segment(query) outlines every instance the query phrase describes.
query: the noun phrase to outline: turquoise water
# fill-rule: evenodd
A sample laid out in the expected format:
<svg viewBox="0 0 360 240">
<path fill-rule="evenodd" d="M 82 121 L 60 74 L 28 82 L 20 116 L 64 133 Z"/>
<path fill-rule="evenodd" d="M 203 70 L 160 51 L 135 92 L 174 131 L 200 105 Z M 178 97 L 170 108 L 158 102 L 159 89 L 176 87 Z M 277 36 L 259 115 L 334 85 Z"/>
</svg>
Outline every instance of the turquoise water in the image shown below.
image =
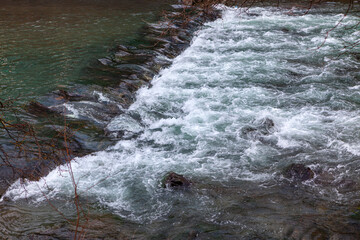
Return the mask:
<svg viewBox="0 0 360 240">
<path fill-rule="evenodd" d="M 134 1 L 103 1 L 99 0 L 79 1 L 50 1 L 42 0 L 37 2 L 19 1 L 1 1 L 0 10 L 0 91 L 1 97 L 18 97 L 24 101 L 46 94 L 56 89 L 69 87 L 79 83 L 87 83 L 92 81 L 94 76 L 87 73 L 86 69 L 97 63 L 97 59 L 109 55 L 109 51 L 118 44 L 131 42 L 136 38 L 140 28 L 144 25 L 144 21 L 149 21 L 155 18 L 161 8 L 165 6 L 166 1 L 148 1 L 144 0 Z"/>
<path fill-rule="evenodd" d="M 126 131 L 135 137 L 118 141 L 115 146 L 74 160 L 72 167 L 81 201 L 87 210 L 89 220 L 86 224 L 89 238 L 103 237 L 130 239 L 200 239 L 358 239 L 360 222 L 349 217 L 360 204 L 360 179 L 359 175 L 360 143 L 359 48 L 346 52 L 342 43 L 356 41 L 360 36 L 359 28 L 346 29 L 357 24 L 359 18 L 352 14 L 331 34 L 322 48 L 318 49 L 328 31 L 343 15 L 320 8 L 306 15 L 289 14 L 287 9 L 253 7 L 248 14 L 234 8 L 225 8 L 221 19 L 208 23 L 197 33 L 190 47 L 174 60 L 171 66 L 155 77 L 150 88 L 143 88 L 138 92 L 137 100 L 124 114 L 114 118 L 107 126 L 108 131 Z M 11 187 L 3 201 L 4 228 L 13 230 L 13 235 L 38 234 L 62 238 L 65 231 L 73 230 L 48 204 L 49 200 L 70 218 L 74 218 L 73 187 L 68 167 L 63 165 L 38 182 L 18 182 Z M 174 171 L 192 180 L 193 184 L 189 190 L 175 191 L 161 188 L 161 179 L 168 171 Z M 284 169 L 292 163 L 301 163 L 311 167 L 315 173 L 315 178 L 302 182 L 294 182 L 284 177 Z M 29 224 L 26 220 L 34 216 L 36 220 Z M 271 119 L 275 126 L 264 125 Z"/>
</svg>

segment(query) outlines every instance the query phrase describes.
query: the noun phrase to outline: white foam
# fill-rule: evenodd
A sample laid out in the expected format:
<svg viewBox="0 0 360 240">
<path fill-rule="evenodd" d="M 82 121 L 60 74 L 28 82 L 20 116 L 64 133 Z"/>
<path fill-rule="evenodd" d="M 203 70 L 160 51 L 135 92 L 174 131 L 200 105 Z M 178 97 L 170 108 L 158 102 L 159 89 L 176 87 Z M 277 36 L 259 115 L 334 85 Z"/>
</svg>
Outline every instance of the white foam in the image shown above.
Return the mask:
<svg viewBox="0 0 360 240">
<path fill-rule="evenodd" d="M 137 100 L 129 109 L 127 113 L 114 119 L 107 127 L 111 131 L 129 131 L 141 133 L 137 139 L 121 141 L 106 150 L 76 159 L 72 166 L 80 193 L 115 211 L 119 215 L 138 221 L 150 221 L 165 216 L 172 208 L 171 203 L 163 197 L 166 192 L 160 188 L 160 180 L 167 171 L 175 171 L 190 178 L 203 179 L 224 185 L 231 181 L 252 181 L 263 182 L 274 178 L 274 170 L 279 162 L 289 160 L 280 158 L 293 148 L 302 149 L 302 162 L 312 163 L 315 154 L 318 162 L 325 163 L 329 160 L 320 154 L 325 151 L 332 152 L 344 150 L 352 156 L 359 154 L 360 136 L 353 136 L 353 130 L 360 130 L 357 123 L 359 111 L 350 108 L 338 109 L 337 105 L 352 103 L 343 103 L 348 87 L 338 88 L 331 62 L 323 60 L 327 54 L 332 54 L 341 47 L 339 41 L 330 40 L 325 48 L 314 51 L 308 49 L 318 45 L 322 38 L 315 32 L 320 28 L 327 28 L 339 16 L 327 16 L 329 22 L 314 15 L 296 16 L 274 13 L 273 9 L 255 8 L 250 10 L 260 16 L 246 16 L 239 13 L 239 9 L 225 8 L 223 18 L 207 24 L 197 34 L 190 47 L 174 60 L 172 66 L 163 70 L 153 81 L 153 87 L 139 89 Z M 41 190 L 50 197 L 65 198 L 72 195 L 72 185 L 69 176 L 59 177 L 59 170 L 54 170 L 43 181 L 26 183 L 27 195 L 23 192 L 19 182 L 10 187 L 5 195 L 15 200 L 28 196 L 35 201 L 45 200 L 38 188 L 46 183 L 49 188 Z M 255 138 L 244 135 L 242 129 L 247 126 L 261 129 L 261 121 L 266 118 L 273 119 L 275 126 L 268 135 L 259 131 Z M 278 33 L 282 28 L 290 29 L 295 33 Z M 132 118 L 132 113 L 141 116 L 141 122 Z M 279 156 L 280 160 L 274 163 L 271 156 Z M 98 93 L 100 101 L 110 100 Z M 67 106 L 74 116 L 80 113 Z M 340 162 L 345 159 L 337 158 L 330 161 Z M 344 63 L 354 67 L 346 58 Z M 351 81 L 351 71 L 347 77 Z"/>
<path fill-rule="evenodd" d="M 68 112 L 67 111 L 66 116 L 74 118 L 79 118 L 79 110 L 75 108 L 72 104 L 66 103 L 64 105 Z"/>
<path fill-rule="evenodd" d="M 97 91 L 94 91 L 93 94 L 98 96 L 98 100 L 101 102 L 112 102 L 111 100 L 102 93 Z"/>
</svg>

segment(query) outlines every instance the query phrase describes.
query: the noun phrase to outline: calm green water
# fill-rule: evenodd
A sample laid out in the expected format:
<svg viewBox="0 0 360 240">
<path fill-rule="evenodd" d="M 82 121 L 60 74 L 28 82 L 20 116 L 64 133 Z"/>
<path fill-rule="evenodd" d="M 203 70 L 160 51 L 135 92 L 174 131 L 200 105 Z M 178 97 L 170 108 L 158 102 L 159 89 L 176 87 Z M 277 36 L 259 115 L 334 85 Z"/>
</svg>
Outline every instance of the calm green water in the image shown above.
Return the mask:
<svg viewBox="0 0 360 240">
<path fill-rule="evenodd" d="M 87 83 L 92 77 L 84 71 L 99 58 L 109 55 L 108 51 L 119 43 L 129 42 L 134 38 L 143 24 L 143 20 L 149 21 L 154 18 L 161 8 L 165 6 L 167 1 L 125 0 L 118 1 L 114 0 L 107 1 L 99 0 L 50 1 L 41 0 L 39 1 L 1 1 L 0 8 L 0 93 L 1 97 L 19 97 L 24 100 L 40 96 L 60 87 L 70 86 L 76 83 Z"/>
</svg>

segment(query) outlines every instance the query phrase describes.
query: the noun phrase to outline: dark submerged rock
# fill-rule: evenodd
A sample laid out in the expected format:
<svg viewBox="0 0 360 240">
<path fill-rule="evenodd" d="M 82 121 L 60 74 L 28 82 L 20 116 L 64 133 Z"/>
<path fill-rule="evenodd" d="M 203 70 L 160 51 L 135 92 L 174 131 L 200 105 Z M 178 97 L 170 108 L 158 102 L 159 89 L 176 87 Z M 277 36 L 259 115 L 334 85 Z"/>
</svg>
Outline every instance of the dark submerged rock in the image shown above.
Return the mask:
<svg viewBox="0 0 360 240">
<path fill-rule="evenodd" d="M 59 89 L 61 90 L 54 91 L 54 94 L 58 95 L 59 97 L 65 99 L 63 100 L 72 101 L 77 101 L 86 100 L 88 99 L 84 96 L 72 93 L 70 93 L 65 90 Z"/>
<path fill-rule="evenodd" d="M 290 31 L 290 29 L 284 27 L 280 29 L 282 30 L 281 31 L 285 33 L 289 33 Z"/>
<path fill-rule="evenodd" d="M 113 65 L 113 61 L 111 61 L 111 59 L 106 58 L 102 58 L 97 60 L 103 65 L 108 66 L 112 66 Z"/>
<path fill-rule="evenodd" d="M 191 184 L 192 183 L 188 180 L 182 175 L 180 175 L 174 172 L 170 172 L 163 178 L 162 183 L 162 187 L 165 188 L 174 188 L 185 187 L 189 187 Z"/>
<path fill-rule="evenodd" d="M 266 129 L 269 134 L 271 131 L 275 126 L 274 122 L 272 122 L 274 121 L 268 118 L 265 118 L 262 122 L 263 127 Z"/>
<path fill-rule="evenodd" d="M 251 126 L 246 126 L 241 129 L 242 134 L 247 138 L 251 139 L 260 140 L 265 136 L 269 135 L 275 131 L 275 124 L 273 120 L 268 118 L 264 118 L 259 121 L 255 122 L 255 124 Z"/>
<path fill-rule="evenodd" d="M 254 127 L 248 126 L 246 126 L 242 128 L 241 131 L 244 135 L 247 135 L 257 131 L 258 130 Z"/>
<path fill-rule="evenodd" d="M 31 114 L 39 116 L 46 116 L 51 115 L 57 113 L 48 107 L 38 102 L 34 101 L 32 101 L 25 107 L 26 111 L 30 113 Z"/>
<path fill-rule="evenodd" d="M 296 163 L 292 164 L 285 169 L 284 174 L 285 177 L 288 178 L 298 181 L 305 181 L 314 178 L 314 172 L 308 167 L 307 167 L 303 164 L 294 164 Z"/>
</svg>

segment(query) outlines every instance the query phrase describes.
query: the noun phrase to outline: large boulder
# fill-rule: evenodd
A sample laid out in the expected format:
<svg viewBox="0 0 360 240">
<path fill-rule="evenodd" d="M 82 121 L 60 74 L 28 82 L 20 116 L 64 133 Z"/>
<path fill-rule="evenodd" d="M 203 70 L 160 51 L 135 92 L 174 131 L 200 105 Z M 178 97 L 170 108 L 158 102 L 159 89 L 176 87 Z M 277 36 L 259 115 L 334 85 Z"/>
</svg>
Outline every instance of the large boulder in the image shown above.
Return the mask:
<svg viewBox="0 0 360 240">
<path fill-rule="evenodd" d="M 183 175 L 178 174 L 174 172 L 170 172 L 166 174 L 162 181 L 162 187 L 165 188 L 175 188 L 184 187 L 188 187 L 191 185 L 191 181 L 187 180 Z"/>
<path fill-rule="evenodd" d="M 288 178 L 292 179 L 296 181 L 306 181 L 311 179 L 314 178 L 314 172 L 308 167 L 307 167 L 303 164 L 294 164 L 296 163 L 292 164 L 285 169 L 284 174 L 285 177 Z"/>
</svg>

